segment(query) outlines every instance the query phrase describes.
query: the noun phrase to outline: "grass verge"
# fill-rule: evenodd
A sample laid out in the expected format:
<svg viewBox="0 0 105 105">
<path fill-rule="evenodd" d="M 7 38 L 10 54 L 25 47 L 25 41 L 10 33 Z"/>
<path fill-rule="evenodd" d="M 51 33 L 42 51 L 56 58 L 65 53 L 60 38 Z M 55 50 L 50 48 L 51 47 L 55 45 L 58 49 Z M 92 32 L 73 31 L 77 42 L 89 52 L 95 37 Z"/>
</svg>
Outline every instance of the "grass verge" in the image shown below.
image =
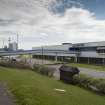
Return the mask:
<svg viewBox="0 0 105 105">
<path fill-rule="evenodd" d="M 36 73 L 32 71 L 22 69 L 18 70 L 19 69 L 15 69 L 0 67 L 0 81 L 7 83 L 7 85 L 12 93 L 14 94 L 16 101 L 17 105 L 105 105 L 105 98 L 104 96 L 100 96 L 93 93 L 82 88 L 71 85 L 63 84 L 62 82 L 54 80 L 53 78 L 49 78 Z M 58 92 L 54 90 L 55 88 L 59 89 L 63 89 L 67 92 Z"/>
</svg>

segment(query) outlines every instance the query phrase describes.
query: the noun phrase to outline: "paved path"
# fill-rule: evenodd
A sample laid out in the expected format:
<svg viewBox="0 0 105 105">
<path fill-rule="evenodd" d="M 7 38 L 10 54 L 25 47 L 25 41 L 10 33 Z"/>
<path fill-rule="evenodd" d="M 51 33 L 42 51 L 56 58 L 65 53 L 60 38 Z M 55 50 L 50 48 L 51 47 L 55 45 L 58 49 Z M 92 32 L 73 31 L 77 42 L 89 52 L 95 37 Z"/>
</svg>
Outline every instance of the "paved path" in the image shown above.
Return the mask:
<svg viewBox="0 0 105 105">
<path fill-rule="evenodd" d="M 79 68 L 81 74 L 86 74 L 86 75 L 98 78 L 104 78 L 105 80 L 105 72 L 103 71 L 99 71 L 85 68 Z M 52 62 L 47 60 L 43 60 L 43 63 L 41 59 L 30 59 L 32 60 L 28 59 L 27 58 L 27 62 L 30 62 L 32 64 L 30 65 L 37 64 L 43 64 L 41 63 L 46 64 L 52 64 Z M 58 79 L 60 76 L 59 69 L 61 65 L 62 64 L 58 65 L 49 65 L 50 67 L 54 67 L 56 70 L 54 76 Z"/>
<path fill-rule="evenodd" d="M 7 89 L 5 88 L 4 84 L 0 83 L 0 105 L 15 105 L 11 97 L 8 93 Z"/>
<path fill-rule="evenodd" d="M 98 71 L 90 69 L 84 68 L 79 68 L 81 74 L 83 74 L 93 77 L 97 78 L 101 78 L 105 79 L 105 72 L 103 71 Z M 60 76 L 59 69 L 61 65 L 50 65 L 50 67 L 54 67 L 56 70 L 54 76 L 58 79 Z"/>
<path fill-rule="evenodd" d="M 100 78 L 104 78 L 105 80 L 105 72 L 103 71 L 99 71 L 86 68 L 79 68 L 80 72 L 80 73 L 88 75 L 93 77 Z"/>
</svg>

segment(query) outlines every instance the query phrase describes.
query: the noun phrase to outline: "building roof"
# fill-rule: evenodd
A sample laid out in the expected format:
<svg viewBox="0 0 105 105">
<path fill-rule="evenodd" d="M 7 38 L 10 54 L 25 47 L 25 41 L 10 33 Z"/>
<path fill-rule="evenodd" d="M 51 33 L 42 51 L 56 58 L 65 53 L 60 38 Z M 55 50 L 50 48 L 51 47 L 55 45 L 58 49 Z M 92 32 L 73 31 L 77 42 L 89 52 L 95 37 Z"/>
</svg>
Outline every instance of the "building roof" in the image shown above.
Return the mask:
<svg viewBox="0 0 105 105">
<path fill-rule="evenodd" d="M 98 42 L 91 42 L 83 43 L 79 43 L 73 44 L 73 46 L 78 47 L 96 47 L 105 46 L 105 41 L 102 41 Z"/>
</svg>

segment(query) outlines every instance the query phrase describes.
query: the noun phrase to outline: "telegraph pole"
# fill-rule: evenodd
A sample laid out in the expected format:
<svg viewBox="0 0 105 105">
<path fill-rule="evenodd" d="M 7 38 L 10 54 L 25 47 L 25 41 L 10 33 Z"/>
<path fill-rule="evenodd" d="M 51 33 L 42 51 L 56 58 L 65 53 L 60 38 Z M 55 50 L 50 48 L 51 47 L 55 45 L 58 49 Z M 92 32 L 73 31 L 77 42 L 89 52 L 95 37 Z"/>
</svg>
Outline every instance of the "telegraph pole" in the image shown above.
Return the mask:
<svg viewBox="0 0 105 105">
<path fill-rule="evenodd" d="M 4 48 L 4 42 L 5 40 L 3 38 L 3 43 L 2 48 Z"/>
<path fill-rule="evenodd" d="M 44 50 L 42 45 L 42 65 L 44 64 L 44 58 L 43 57 L 44 57 L 43 53 L 45 52 L 43 52 Z"/>
<path fill-rule="evenodd" d="M 17 34 L 17 50 L 19 46 L 19 34 Z"/>
<path fill-rule="evenodd" d="M 11 38 L 9 36 L 8 41 L 8 46 L 11 42 Z"/>
<path fill-rule="evenodd" d="M 11 50 L 10 48 L 11 38 L 9 36 L 8 41 L 8 49 Z M 10 54 L 9 56 L 9 62 L 10 60 Z"/>
</svg>

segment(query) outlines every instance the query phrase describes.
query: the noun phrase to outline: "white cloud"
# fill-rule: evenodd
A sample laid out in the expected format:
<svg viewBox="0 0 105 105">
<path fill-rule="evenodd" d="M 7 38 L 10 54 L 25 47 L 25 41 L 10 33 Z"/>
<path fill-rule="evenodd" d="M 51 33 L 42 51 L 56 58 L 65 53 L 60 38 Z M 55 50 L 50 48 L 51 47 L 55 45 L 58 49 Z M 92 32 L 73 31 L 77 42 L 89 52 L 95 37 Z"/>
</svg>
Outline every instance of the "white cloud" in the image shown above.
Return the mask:
<svg viewBox="0 0 105 105">
<path fill-rule="evenodd" d="M 3 37 L 5 33 L 8 37 L 8 32 L 16 33 L 17 32 L 21 35 L 20 38 L 20 47 L 29 49 L 36 45 L 52 44 L 56 44 L 64 42 L 78 42 L 93 41 L 97 41 L 104 40 L 105 36 L 105 20 L 98 20 L 95 18 L 95 14 L 90 12 L 87 10 L 80 8 L 74 8 L 74 7 L 69 9 L 65 12 L 64 16 L 55 15 L 49 12 L 47 8 L 48 8 L 48 4 L 51 0 L 49 0 L 49 2 L 46 1 L 48 0 L 21 0 L 23 1 L 17 0 L 8 0 L 10 2 L 6 2 L 7 0 L 1 0 L 0 3 L 0 32 L 3 33 L 2 37 Z M 1 23 L 2 21 L 2 24 L 6 24 L 4 25 L 1 25 Z"/>
</svg>

